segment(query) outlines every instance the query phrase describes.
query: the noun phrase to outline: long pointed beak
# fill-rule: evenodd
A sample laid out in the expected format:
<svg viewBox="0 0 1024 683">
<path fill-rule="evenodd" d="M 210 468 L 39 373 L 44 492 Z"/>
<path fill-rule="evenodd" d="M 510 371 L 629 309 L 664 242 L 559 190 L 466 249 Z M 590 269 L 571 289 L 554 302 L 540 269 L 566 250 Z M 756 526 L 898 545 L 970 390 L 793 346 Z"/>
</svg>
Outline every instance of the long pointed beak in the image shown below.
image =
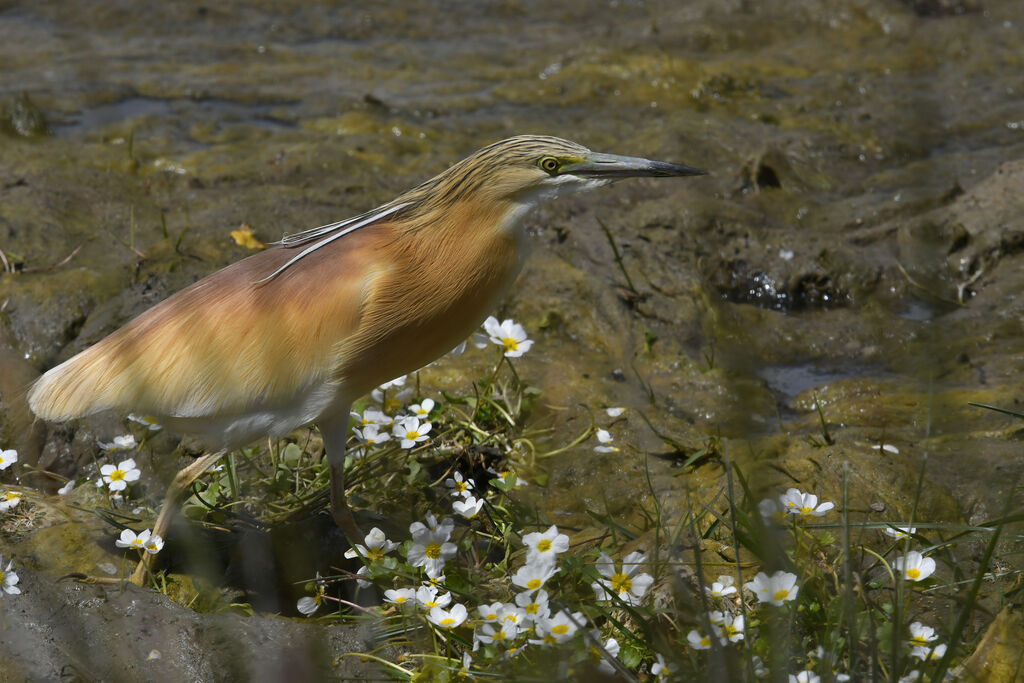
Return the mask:
<svg viewBox="0 0 1024 683">
<path fill-rule="evenodd" d="M 707 171 L 684 165 L 640 158 L 590 152 L 580 162 L 566 165 L 559 169 L 559 174 L 570 174 L 585 178 L 604 179 L 611 179 L 631 177 L 661 177 L 707 175 Z"/>
</svg>

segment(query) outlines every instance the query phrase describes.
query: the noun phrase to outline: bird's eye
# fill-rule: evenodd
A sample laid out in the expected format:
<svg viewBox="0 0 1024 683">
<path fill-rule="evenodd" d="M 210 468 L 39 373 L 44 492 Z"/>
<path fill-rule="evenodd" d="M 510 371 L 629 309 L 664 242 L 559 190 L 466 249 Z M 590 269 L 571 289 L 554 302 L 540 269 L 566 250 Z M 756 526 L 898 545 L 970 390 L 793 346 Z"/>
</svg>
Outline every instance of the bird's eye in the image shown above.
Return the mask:
<svg viewBox="0 0 1024 683">
<path fill-rule="evenodd" d="M 560 167 L 560 163 L 557 158 L 549 156 L 545 156 L 540 158 L 537 164 L 540 169 L 550 174 L 555 175 Z"/>
</svg>

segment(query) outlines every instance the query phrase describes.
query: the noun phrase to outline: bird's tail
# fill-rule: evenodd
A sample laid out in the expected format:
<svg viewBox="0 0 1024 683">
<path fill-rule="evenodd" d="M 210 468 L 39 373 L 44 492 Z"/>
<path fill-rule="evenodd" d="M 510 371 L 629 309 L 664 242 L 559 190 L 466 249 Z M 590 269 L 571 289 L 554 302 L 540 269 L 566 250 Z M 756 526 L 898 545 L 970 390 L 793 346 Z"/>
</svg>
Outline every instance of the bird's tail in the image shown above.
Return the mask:
<svg viewBox="0 0 1024 683">
<path fill-rule="evenodd" d="M 110 407 L 105 399 L 109 376 L 103 360 L 103 355 L 93 351 L 97 347 L 92 347 L 48 371 L 33 384 L 28 393 L 28 403 L 34 414 L 42 419 L 59 422 L 95 413 Z"/>
</svg>

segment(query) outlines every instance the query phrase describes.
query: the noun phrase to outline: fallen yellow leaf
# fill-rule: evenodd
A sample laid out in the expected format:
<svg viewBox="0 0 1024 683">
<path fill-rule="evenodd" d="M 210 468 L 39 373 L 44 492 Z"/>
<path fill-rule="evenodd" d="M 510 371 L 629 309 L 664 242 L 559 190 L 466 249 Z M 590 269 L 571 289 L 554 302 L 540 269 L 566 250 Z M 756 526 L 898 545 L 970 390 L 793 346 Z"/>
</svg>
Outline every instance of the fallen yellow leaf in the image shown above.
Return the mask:
<svg viewBox="0 0 1024 683">
<path fill-rule="evenodd" d="M 231 231 L 230 235 L 238 245 L 250 249 L 263 249 L 266 245 L 256 238 L 253 233 L 251 226 L 247 223 L 243 223 L 237 230 Z"/>
</svg>

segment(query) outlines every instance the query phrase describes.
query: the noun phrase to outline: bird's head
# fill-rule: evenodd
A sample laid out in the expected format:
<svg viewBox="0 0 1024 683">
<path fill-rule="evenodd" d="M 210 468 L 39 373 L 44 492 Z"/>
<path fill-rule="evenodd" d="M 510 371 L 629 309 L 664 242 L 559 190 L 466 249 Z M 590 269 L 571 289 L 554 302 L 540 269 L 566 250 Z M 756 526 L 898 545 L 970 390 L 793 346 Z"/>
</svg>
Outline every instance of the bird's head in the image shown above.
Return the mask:
<svg viewBox="0 0 1024 683">
<path fill-rule="evenodd" d="M 679 164 L 594 152 L 574 142 L 551 136 L 523 135 L 496 142 L 476 152 L 416 190 L 428 188 L 435 199 L 443 198 L 447 203 L 466 199 L 480 201 L 510 201 L 520 204 L 534 204 L 563 190 L 580 189 L 599 186 L 618 179 L 633 177 L 659 177 L 705 175 L 705 171 Z"/>
</svg>

